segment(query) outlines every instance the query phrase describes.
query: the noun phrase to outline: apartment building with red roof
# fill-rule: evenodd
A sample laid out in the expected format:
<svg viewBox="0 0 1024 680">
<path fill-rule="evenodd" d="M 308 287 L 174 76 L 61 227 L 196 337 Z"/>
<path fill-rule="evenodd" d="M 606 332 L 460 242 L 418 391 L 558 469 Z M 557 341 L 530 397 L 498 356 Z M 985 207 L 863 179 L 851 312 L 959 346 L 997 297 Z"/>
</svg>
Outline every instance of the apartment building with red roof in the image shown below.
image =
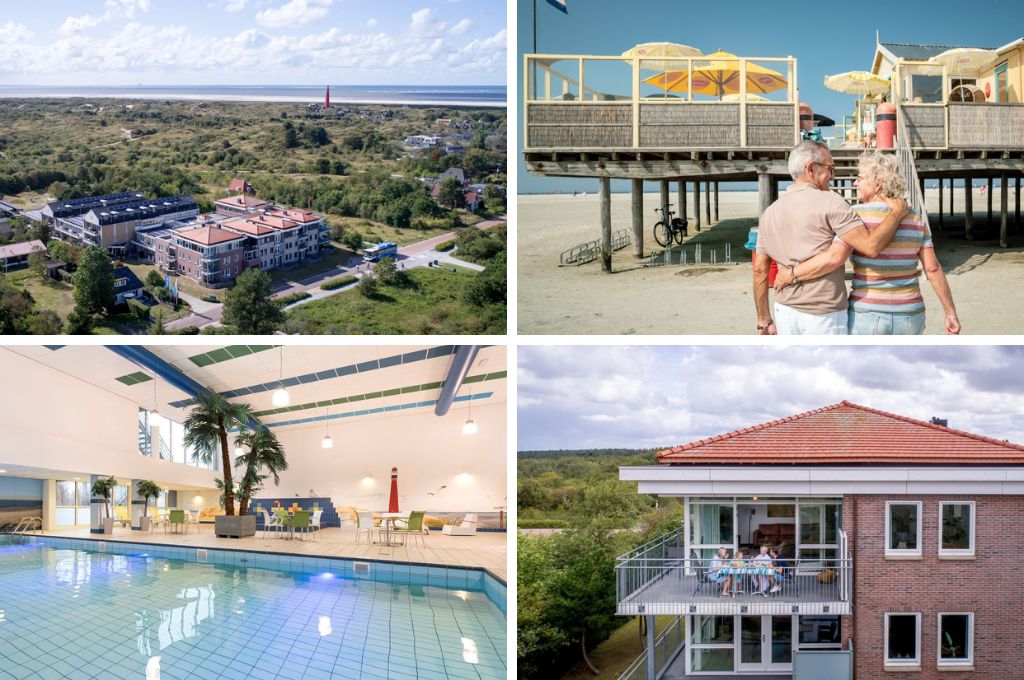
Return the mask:
<svg viewBox="0 0 1024 680">
<path fill-rule="evenodd" d="M 247 266 L 244 257 L 245 236 L 208 223 L 191 228 L 181 229 L 173 232 L 172 241 L 176 272 L 200 282 L 209 287 L 218 287 L 231 284 L 234 280 Z"/>
<path fill-rule="evenodd" d="M 1024 540 L 1024 446 L 843 401 L 838 404 L 659 451 L 656 465 L 620 468 L 620 479 L 637 482 L 639 493 L 683 498 L 684 518 L 681 527 L 619 558 L 617 569 L 617 613 L 647 616 L 650 632 L 656 615 L 673 615 L 685 620 L 685 637 L 671 647 L 668 677 L 805 677 L 843 679 L 911 678 L 920 679 L 1024 677 L 1018 646 L 1024 627 L 1017 614 L 1024 602 L 1021 569 Z M 763 544 L 780 551 L 775 563 L 751 561 Z M 652 660 L 645 673 L 649 679 L 665 670 Z M 729 551 L 726 561 L 715 558 L 719 547 Z M 732 558 L 737 549 L 745 551 L 744 560 Z"/>
</svg>

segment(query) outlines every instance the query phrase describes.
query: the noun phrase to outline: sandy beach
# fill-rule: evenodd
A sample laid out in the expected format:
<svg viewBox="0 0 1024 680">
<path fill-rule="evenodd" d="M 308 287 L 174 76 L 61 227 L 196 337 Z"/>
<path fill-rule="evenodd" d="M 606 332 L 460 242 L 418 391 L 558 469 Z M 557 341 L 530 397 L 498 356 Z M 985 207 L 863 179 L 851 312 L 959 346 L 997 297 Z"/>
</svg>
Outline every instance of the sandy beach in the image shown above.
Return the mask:
<svg viewBox="0 0 1024 680">
<path fill-rule="evenodd" d="M 693 247 L 700 242 L 705 260 L 715 249 L 720 263 L 684 266 L 643 267 L 646 260 L 634 258 L 631 245 L 613 254 L 613 273 L 602 273 L 598 260 L 579 266 L 559 266 L 559 254 L 575 245 L 601 237 L 597 194 L 519 196 L 518 205 L 518 331 L 523 334 L 754 334 L 756 322 L 751 289 L 752 270 L 749 252 L 743 249 L 750 227 L 757 223 L 757 192 L 724 192 L 720 193 L 720 221 L 696 233 L 692 225 L 692 192 L 690 198 L 691 231 L 684 244 L 691 262 Z M 967 242 L 963 236 L 963 191 L 958 189 L 955 199 L 956 216 L 949 218 L 946 202 L 945 232 L 937 231 L 938 192 L 929 189 L 927 206 L 935 232 L 936 253 L 945 270 L 965 334 L 1024 334 L 1024 296 L 1017 294 L 1024 279 L 1024 232 L 1013 228 L 1014 194 L 1010 187 L 1010 248 L 998 247 L 999 189 L 995 190 L 993 226 L 986 229 L 986 196 L 976 189 L 974 199 L 976 240 Z M 942 334 L 942 309 L 928 281 L 922 277 L 921 286 L 928 313 L 925 334 Z M 630 195 L 613 194 L 611 208 L 613 230 L 631 229 Z M 644 195 L 645 255 L 658 248 L 650 231 L 658 218 L 653 210 L 660 200 L 657 194 Z M 731 244 L 733 264 L 721 264 L 726 241 Z"/>
</svg>

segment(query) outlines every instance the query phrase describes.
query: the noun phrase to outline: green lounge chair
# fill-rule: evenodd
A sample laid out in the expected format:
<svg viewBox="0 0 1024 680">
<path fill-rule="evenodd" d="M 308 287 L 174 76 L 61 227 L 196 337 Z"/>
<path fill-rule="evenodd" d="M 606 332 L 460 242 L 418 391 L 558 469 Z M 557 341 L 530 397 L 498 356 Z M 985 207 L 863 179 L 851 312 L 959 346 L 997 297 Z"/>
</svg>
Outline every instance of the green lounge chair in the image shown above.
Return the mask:
<svg viewBox="0 0 1024 680">
<path fill-rule="evenodd" d="M 172 529 L 176 524 L 184 533 L 185 523 L 185 514 L 184 510 L 170 510 L 168 524 Z M 166 525 L 165 526 L 165 532 L 166 530 Z"/>
<path fill-rule="evenodd" d="M 425 511 L 414 511 L 410 513 L 409 518 L 404 527 L 397 527 L 392 530 L 392 533 L 402 535 L 409 535 L 420 538 L 421 543 L 425 548 L 425 541 L 423 531 L 423 524 L 425 516 Z"/>
</svg>

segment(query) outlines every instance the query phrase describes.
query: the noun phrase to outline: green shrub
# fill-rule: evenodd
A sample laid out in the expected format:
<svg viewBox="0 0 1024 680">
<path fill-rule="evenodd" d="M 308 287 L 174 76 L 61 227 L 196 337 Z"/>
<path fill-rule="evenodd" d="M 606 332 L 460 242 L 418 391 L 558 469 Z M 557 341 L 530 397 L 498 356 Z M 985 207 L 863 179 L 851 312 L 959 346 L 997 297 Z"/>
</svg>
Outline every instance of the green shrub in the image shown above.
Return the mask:
<svg viewBox="0 0 1024 680">
<path fill-rule="evenodd" d="M 200 298 L 204 301 L 212 303 L 217 303 L 220 301 L 219 300 L 216 295 L 211 294 Z"/>
<path fill-rule="evenodd" d="M 358 288 L 359 292 L 365 297 L 372 298 L 376 296 L 378 292 L 378 283 L 376 279 L 373 275 L 365 275 L 360 281 Z"/>
<path fill-rule="evenodd" d="M 148 320 L 150 317 L 150 308 L 146 305 L 138 300 L 134 299 L 127 299 L 127 305 L 131 313 L 137 318 L 141 320 Z"/>
<path fill-rule="evenodd" d="M 157 270 L 151 270 L 147 274 L 145 280 L 147 285 L 156 288 L 163 287 L 165 284 L 165 279 Z"/>
<path fill-rule="evenodd" d="M 319 287 L 323 290 L 334 290 L 351 284 L 358 280 L 358 277 L 351 275 L 344 276 L 329 280 Z"/>
<path fill-rule="evenodd" d="M 446 252 L 451 251 L 455 247 L 457 243 L 457 239 L 453 238 L 443 242 L 436 245 L 434 249 L 439 252 Z"/>
<path fill-rule="evenodd" d="M 550 518 L 546 519 L 519 519 L 517 523 L 518 528 L 523 529 L 560 529 L 569 527 L 569 521 L 564 519 L 557 519 Z"/>
<path fill-rule="evenodd" d="M 311 293 L 304 291 L 301 291 L 293 293 L 274 299 L 283 307 L 296 303 L 297 302 L 311 297 Z"/>
</svg>

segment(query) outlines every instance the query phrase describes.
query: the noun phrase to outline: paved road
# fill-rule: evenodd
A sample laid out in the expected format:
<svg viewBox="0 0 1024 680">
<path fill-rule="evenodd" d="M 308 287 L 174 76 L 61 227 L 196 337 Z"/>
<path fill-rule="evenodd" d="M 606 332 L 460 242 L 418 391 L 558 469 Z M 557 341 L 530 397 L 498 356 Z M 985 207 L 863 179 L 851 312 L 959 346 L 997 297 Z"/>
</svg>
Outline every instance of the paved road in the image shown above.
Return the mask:
<svg viewBox="0 0 1024 680">
<path fill-rule="evenodd" d="M 274 289 L 273 296 L 280 297 L 299 292 L 309 292 L 312 297 L 295 304 L 302 304 L 311 300 L 324 298 L 348 289 L 348 287 L 324 291 L 319 286 L 329 280 L 348 275 L 359 277 L 372 270 L 372 265 L 363 262 L 359 256 L 352 256 L 345 265 L 340 265 L 293 283 L 281 284 Z M 396 264 L 403 269 L 428 265 L 434 261 L 443 264 L 450 264 L 479 271 L 485 267 L 456 259 L 449 253 L 443 253 L 433 250 L 437 245 L 456 237 L 456 232 L 447 232 L 427 239 L 399 247 Z M 222 315 L 222 304 L 206 302 L 181 292 L 180 296 L 192 305 L 193 315 L 165 324 L 165 330 L 174 331 L 190 326 L 200 327 L 220 322 Z M 507 215 L 496 219 L 476 224 L 477 229 L 487 229 L 506 223 Z"/>
</svg>

